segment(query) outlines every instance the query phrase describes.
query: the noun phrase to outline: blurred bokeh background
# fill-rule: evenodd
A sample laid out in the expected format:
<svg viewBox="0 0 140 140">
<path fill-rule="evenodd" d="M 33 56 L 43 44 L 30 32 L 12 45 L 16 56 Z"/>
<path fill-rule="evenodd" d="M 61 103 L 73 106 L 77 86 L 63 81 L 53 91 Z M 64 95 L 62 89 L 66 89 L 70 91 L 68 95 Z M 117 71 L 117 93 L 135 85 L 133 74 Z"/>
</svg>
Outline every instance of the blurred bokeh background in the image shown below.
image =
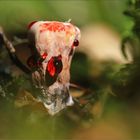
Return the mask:
<svg viewBox="0 0 140 140">
<path fill-rule="evenodd" d="M 22 73 L 16 67 L 10 60 L 8 55 L 3 46 L 0 46 L 0 139 L 24 139 L 41 140 L 46 139 L 50 140 L 65 139 L 73 139 L 112 140 L 110 139 L 121 140 L 140 139 L 140 112 L 139 91 L 139 76 L 134 74 L 139 72 L 139 68 L 137 64 L 132 65 L 133 61 L 132 48 L 127 51 L 127 59 L 124 57 L 121 45 L 123 39 L 132 34 L 132 29 L 136 21 L 122 13 L 130 7 L 130 1 L 126 0 L 43 0 L 0 0 L 0 23 L 10 40 L 14 41 L 15 36 L 23 39 L 27 38 L 27 26 L 31 21 L 48 20 L 67 21 L 71 18 L 71 22 L 79 27 L 82 35 L 79 46 L 77 49 L 72 62 L 71 73 L 71 82 L 82 87 L 82 90 L 71 89 L 71 93 L 76 101 L 74 106 L 66 109 L 55 116 L 49 116 L 43 107 L 34 103 L 31 96 L 32 92 L 37 92 L 31 87 L 27 76 Z M 19 93 L 28 96 L 29 101 L 19 100 L 17 102 L 17 97 Z M 15 103 L 26 105 L 22 108 L 16 108 Z M 134 5 L 136 1 L 132 0 L 131 4 Z M 19 52 L 24 48 L 18 48 Z M 136 96 L 131 96 L 136 94 Z"/>
</svg>

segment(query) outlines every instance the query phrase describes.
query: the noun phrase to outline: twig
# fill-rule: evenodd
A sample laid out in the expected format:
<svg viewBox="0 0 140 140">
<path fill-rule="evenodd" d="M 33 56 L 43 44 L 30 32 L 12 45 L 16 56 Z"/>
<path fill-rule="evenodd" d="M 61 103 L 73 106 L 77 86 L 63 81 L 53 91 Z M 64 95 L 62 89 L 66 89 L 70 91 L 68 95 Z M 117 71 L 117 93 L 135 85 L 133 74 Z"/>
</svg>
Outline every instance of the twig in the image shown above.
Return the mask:
<svg viewBox="0 0 140 140">
<path fill-rule="evenodd" d="M 23 71 L 28 74 L 30 73 L 30 70 L 23 64 L 22 63 L 18 58 L 16 54 L 16 51 L 13 45 L 8 39 L 5 34 L 1 26 L 0 29 L 0 36 L 4 45 L 6 48 L 12 61 Z"/>
</svg>

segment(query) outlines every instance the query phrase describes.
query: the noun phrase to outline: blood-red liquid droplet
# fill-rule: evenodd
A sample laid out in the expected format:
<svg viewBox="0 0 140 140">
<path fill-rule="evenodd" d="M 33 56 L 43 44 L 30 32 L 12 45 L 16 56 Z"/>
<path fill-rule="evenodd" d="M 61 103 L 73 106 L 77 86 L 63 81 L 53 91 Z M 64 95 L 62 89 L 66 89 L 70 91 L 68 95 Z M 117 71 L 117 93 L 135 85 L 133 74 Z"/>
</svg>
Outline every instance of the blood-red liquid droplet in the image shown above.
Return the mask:
<svg viewBox="0 0 140 140">
<path fill-rule="evenodd" d="M 31 68 L 37 68 L 37 64 L 35 60 L 34 56 L 30 56 L 27 61 L 27 65 Z"/>
<path fill-rule="evenodd" d="M 51 76 L 54 76 L 60 73 L 62 70 L 63 65 L 62 64 L 62 59 L 61 61 L 62 57 L 61 55 L 60 55 L 56 57 L 52 57 L 49 61 L 47 66 L 47 70 Z"/>
<path fill-rule="evenodd" d="M 76 38 L 73 43 L 74 46 L 78 46 L 79 44 L 79 42 Z"/>
<path fill-rule="evenodd" d="M 41 55 L 42 60 L 43 59 L 47 59 L 46 58 L 48 54 L 45 52 Z"/>
<path fill-rule="evenodd" d="M 51 76 L 54 76 L 56 71 L 54 64 L 54 61 L 53 56 L 49 61 L 47 66 L 47 70 Z"/>
<path fill-rule="evenodd" d="M 34 21 L 30 23 L 29 22 L 28 29 L 30 29 L 33 24 L 37 22 L 38 21 Z"/>
</svg>

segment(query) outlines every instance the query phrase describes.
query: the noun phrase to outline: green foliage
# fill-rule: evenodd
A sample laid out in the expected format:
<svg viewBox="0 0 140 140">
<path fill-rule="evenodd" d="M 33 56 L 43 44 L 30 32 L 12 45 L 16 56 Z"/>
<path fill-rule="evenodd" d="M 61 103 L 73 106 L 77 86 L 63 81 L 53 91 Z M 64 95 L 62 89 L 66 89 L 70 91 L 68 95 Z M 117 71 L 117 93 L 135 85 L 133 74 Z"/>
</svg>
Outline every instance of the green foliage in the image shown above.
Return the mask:
<svg viewBox="0 0 140 140">
<path fill-rule="evenodd" d="M 112 0 L 114 1 L 108 0 L 75 0 L 77 1 L 71 0 L 66 1 L 60 0 L 52 0 L 54 1 L 46 0 L 1 0 L 0 3 L 0 24 L 8 33 L 13 34 L 21 33 L 22 34 L 27 32 L 27 26 L 30 22 L 40 20 L 52 20 L 67 21 L 68 19 L 72 19 L 72 23 L 73 23 L 79 26 L 84 26 L 90 24 L 88 23 L 104 22 L 108 24 L 117 30 L 122 34 L 124 30 L 128 30 L 130 29 L 132 25 L 131 21 L 127 18 L 123 16 L 122 12 L 126 7 L 126 1 L 128 0 Z M 113 12 L 111 12 L 112 10 L 113 8 Z"/>
<path fill-rule="evenodd" d="M 124 13 L 129 16 L 132 17 L 134 24 L 131 34 L 124 38 L 122 42 L 122 51 L 125 57 L 127 58 L 126 51 L 126 47 L 128 47 L 131 53 L 133 60 L 132 64 L 128 64 L 123 66 L 117 73 L 116 75 L 115 73 L 113 78 L 115 82 L 113 82 L 113 91 L 118 94 L 118 95 L 123 97 L 134 96 L 139 97 L 138 95 L 140 91 L 139 84 L 138 84 L 140 81 L 139 82 L 140 76 L 139 72 L 140 70 L 140 62 L 139 64 L 140 58 L 140 27 L 139 29 L 140 22 L 140 18 L 139 14 L 140 8 L 140 1 L 138 0 L 134 0 L 136 1 L 130 1 L 129 4 L 129 8 Z"/>
<path fill-rule="evenodd" d="M 132 30 L 132 32 L 127 36 L 123 39 L 122 44 L 122 51 L 125 57 L 127 58 L 127 56 L 125 50 L 127 46 L 128 46 L 131 52 L 133 59 L 134 62 L 139 62 L 140 56 L 140 27 L 139 29 L 140 21 L 140 14 L 139 16 L 140 10 L 140 4 L 139 6 L 140 1 L 138 0 L 134 0 L 136 1 L 129 1 L 129 8 L 123 13 L 126 15 L 132 18 L 134 23 Z"/>
</svg>

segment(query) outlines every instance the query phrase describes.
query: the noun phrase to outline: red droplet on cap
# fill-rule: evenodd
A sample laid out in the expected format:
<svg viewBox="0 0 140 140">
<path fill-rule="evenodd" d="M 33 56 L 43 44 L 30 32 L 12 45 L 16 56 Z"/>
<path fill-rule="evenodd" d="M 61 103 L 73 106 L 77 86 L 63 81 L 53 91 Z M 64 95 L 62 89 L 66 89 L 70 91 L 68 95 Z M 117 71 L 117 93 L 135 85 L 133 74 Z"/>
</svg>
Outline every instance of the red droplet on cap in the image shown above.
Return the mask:
<svg viewBox="0 0 140 140">
<path fill-rule="evenodd" d="M 34 21 L 30 23 L 29 22 L 28 29 L 30 29 L 33 24 L 37 22 L 38 21 Z"/>
<path fill-rule="evenodd" d="M 76 39 L 75 39 L 73 44 L 74 46 L 78 46 L 79 45 L 79 41 Z"/>
<path fill-rule="evenodd" d="M 48 71 L 51 76 L 54 76 L 56 71 L 54 64 L 54 60 L 55 59 L 51 58 L 48 63 L 47 68 Z"/>
<path fill-rule="evenodd" d="M 52 77 L 59 74 L 62 70 L 63 64 L 62 63 L 62 59 L 61 61 L 62 57 L 60 54 L 59 56 L 55 57 L 57 56 L 51 58 L 48 62 L 47 66 L 47 70 L 49 73 L 51 77 L 52 75 Z"/>
<path fill-rule="evenodd" d="M 31 68 L 36 68 L 37 67 L 37 63 L 36 62 L 33 55 L 29 57 L 27 61 L 27 65 Z"/>
<path fill-rule="evenodd" d="M 41 55 L 42 60 L 43 59 L 47 59 L 46 58 L 48 54 L 45 52 Z"/>
</svg>

